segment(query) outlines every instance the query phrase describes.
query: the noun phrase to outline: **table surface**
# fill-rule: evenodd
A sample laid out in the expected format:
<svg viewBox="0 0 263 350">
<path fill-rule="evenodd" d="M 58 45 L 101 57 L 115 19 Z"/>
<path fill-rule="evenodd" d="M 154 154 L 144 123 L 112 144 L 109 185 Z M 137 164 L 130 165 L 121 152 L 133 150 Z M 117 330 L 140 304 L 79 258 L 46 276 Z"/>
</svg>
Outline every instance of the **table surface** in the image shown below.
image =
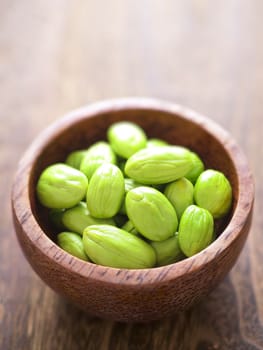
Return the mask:
<svg viewBox="0 0 263 350">
<path fill-rule="evenodd" d="M 0 192 L 1 214 L 0 249 L 0 348 L 4 350 L 11 349 L 97 349 L 197 349 L 263 349 L 263 217 L 262 212 L 263 202 L 262 129 L 263 77 L 263 0 L 188 0 L 95 1 L 75 0 L 36 1 L 2 0 L 0 4 L 0 151 Z M 186 312 L 164 320 L 146 324 L 124 324 L 98 319 L 87 315 L 62 299 L 44 284 L 32 270 L 22 254 L 13 229 L 10 208 L 10 190 L 13 176 L 19 160 L 25 150 L 40 131 L 67 111 L 98 100 L 125 96 L 141 96 L 156 97 L 188 106 L 213 119 L 231 132 L 246 154 L 256 181 L 256 200 L 252 228 L 246 244 L 235 266 L 224 280 L 203 302 Z"/>
</svg>

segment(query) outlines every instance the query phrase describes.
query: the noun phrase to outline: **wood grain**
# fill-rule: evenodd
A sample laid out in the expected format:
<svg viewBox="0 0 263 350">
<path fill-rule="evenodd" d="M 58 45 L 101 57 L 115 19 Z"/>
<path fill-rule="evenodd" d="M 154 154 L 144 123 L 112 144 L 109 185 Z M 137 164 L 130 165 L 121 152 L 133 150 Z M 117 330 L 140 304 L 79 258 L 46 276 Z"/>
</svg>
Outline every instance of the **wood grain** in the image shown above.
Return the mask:
<svg viewBox="0 0 263 350">
<path fill-rule="evenodd" d="M 262 118 L 263 80 L 262 16 L 263 4 L 261 0 L 221 0 L 161 1 L 157 0 L 136 2 L 115 0 L 108 2 L 79 0 L 72 2 L 65 0 L 39 2 L 0 1 L 0 86 L 1 106 L 0 143 L 1 147 L 0 172 L 1 189 L 0 302 L 0 349 L 11 349 L 151 349 L 263 349 L 263 306 L 262 259 L 263 253 L 262 188 L 263 172 L 260 160 L 263 155 L 262 140 Z M 216 120 L 233 134 L 248 156 L 256 181 L 256 202 L 252 230 L 245 248 L 237 263 L 228 276 L 206 301 L 188 312 L 163 321 L 144 325 L 125 325 L 91 318 L 62 300 L 40 281 L 26 262 L 17 243 L 12 226 L 9 201 L 11 181 L 19 158 L 28 145 L 42 129 L 66 111 L 84 104 L 106 98 L 134 95 L 158 97 L 186 105 Z"/>
</svg>

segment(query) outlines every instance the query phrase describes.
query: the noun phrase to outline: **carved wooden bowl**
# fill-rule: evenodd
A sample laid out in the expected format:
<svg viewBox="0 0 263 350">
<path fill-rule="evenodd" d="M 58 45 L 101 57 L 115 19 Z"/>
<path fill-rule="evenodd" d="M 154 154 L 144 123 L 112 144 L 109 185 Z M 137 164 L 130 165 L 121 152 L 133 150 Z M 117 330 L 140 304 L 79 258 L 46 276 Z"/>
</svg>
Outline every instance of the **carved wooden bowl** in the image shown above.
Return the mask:
<svg viewBox="0 0 263 350">
<path fill-rule="evenodd" d="M 214 122 L 186 108 L 177 105 L 150 99 L 141 99 L 133 98 L 107 101 L 88 106 L 70 113 L 50 126 L 34 141 L 20 161 L 13 185 L 12 194 L 13 219 L 18 239 L 25 255 L 34 270 L 51 288 L 91 314 L 101 317 L 122 321 L 148 321 L 162 318 L 188 308 L 210 292 L 234 265 L 247 237 L 251 223 L 254 193 L 253 180 L 245 157 L 231 136 Z M 106 130 L 112 123 L 121 120 L 130 120 L 142 126 L 150 137 L 162 138 L 170 143 L 186 146 L 199 154 L 207 166 L 222 171 L 231 182 L 233 190 L 233 207 L 229 216 L 217 224 L 217 239 L 207 248 L 194 256 L 174 264 L 157 268 L 138 270 L 130 270 L 105 267 L 82 261 L 70 255 L 55 244 L 55 233 L 51 228 L 47 219 L 45 210 L 37 202 L 35 190 L 37 180 L 41 172 L 46 166 L 59 161 L 63 161 L 69 152 L 77 149 L 84 148 L 98 140 L 105 139 Z"/>
</svg>

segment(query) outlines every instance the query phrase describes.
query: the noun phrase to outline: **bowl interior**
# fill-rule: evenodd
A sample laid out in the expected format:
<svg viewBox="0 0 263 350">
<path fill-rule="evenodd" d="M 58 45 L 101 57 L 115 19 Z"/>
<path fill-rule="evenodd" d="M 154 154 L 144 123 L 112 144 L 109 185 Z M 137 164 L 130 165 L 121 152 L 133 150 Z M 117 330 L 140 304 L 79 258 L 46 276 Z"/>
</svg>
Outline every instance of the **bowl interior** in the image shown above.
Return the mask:
<svg viewBox="0 0 263 350">
<path fill-rule="evenodd" d="M 171 112 L 144 108 L 129 108 L 131 109 L 114 110 L 110 110 L 90 115 L 83 115 L 72 118 L 65 124 L 61 123 L 60 126 L 53 130 L 52 134 L 47 143 L 44 143 L 32 166 L 32 170 L 30 176 L 30 201 L 32 211 L 37 221 L 42 229 L 53 241 L 56 233 L 50 225 L 47 215 L 47 210 L 38 204 L 35 192 L 36 183 L 40 174 L 45 167 L 56 162 L 63 162 L 68 154 L 74 150 L 86 148 L 95 142 L 101 140 L 106 140 L 106 135 L 107 129 L 112 123 L 122 120 L 127 120 L 132 121 L 140 125 L 145 131 L 149 138 L 161 138 L 172 144 L 185 146 L 197 153 L 201 157 L 205 164 L 206 168 L 213 168 L 221 171 L 228 177 L 233 189 L 233 203 L 232 210 L 228 216 L 216 222 L 216 229 L 217 235 L 224 230 L 232 216 L 237 203 L 238 193 L 238 179 L 234 163 L 219 137 L 215 137 L 204 125 L 202 122 L 198 123 L 194 122 L 191 118 L 186 118 L 179 114 L 175 114 Z"/>
</svg>

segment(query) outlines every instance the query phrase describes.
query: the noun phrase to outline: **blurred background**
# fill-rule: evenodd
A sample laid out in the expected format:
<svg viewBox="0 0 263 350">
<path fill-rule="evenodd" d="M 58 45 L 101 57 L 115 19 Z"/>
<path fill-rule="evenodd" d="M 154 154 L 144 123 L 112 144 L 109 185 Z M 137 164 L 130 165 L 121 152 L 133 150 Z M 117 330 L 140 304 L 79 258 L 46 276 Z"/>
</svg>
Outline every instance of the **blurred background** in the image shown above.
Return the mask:
<svg viewBox="0 0 263 350">
<path fill-rule="evenodd" d="M 262 227 L 262 157 L 263 49 L 263 0 L 187 0 L 108 0 L 58 0 L 36 1 L 0 0 L 0 179 L 1 183 L 0 200 L 1 205 L 0 260 L 0 349 L 6 349 L 208 349 L 263 349 L 263 289 L 262 276 L 263 248 Z M 155 97 L 185 105 L 213 119 L 233 134 L 247 156 L 256 181 L 257 190 L 254 220 L 251 234 L 239 261 L 229 275 L 204 303 L 182 315 L 178 315 L 171 319 L 144 325 L 122 325 L 89 317 L 62 300 L 39 280 L 25 260 L 17 243 L 11 221 L 9 198 L 12 178 L 20 157 L 33 139 L 49 124 L 70 110 L 99 100 L 127 96 Z"/>
</svg>

